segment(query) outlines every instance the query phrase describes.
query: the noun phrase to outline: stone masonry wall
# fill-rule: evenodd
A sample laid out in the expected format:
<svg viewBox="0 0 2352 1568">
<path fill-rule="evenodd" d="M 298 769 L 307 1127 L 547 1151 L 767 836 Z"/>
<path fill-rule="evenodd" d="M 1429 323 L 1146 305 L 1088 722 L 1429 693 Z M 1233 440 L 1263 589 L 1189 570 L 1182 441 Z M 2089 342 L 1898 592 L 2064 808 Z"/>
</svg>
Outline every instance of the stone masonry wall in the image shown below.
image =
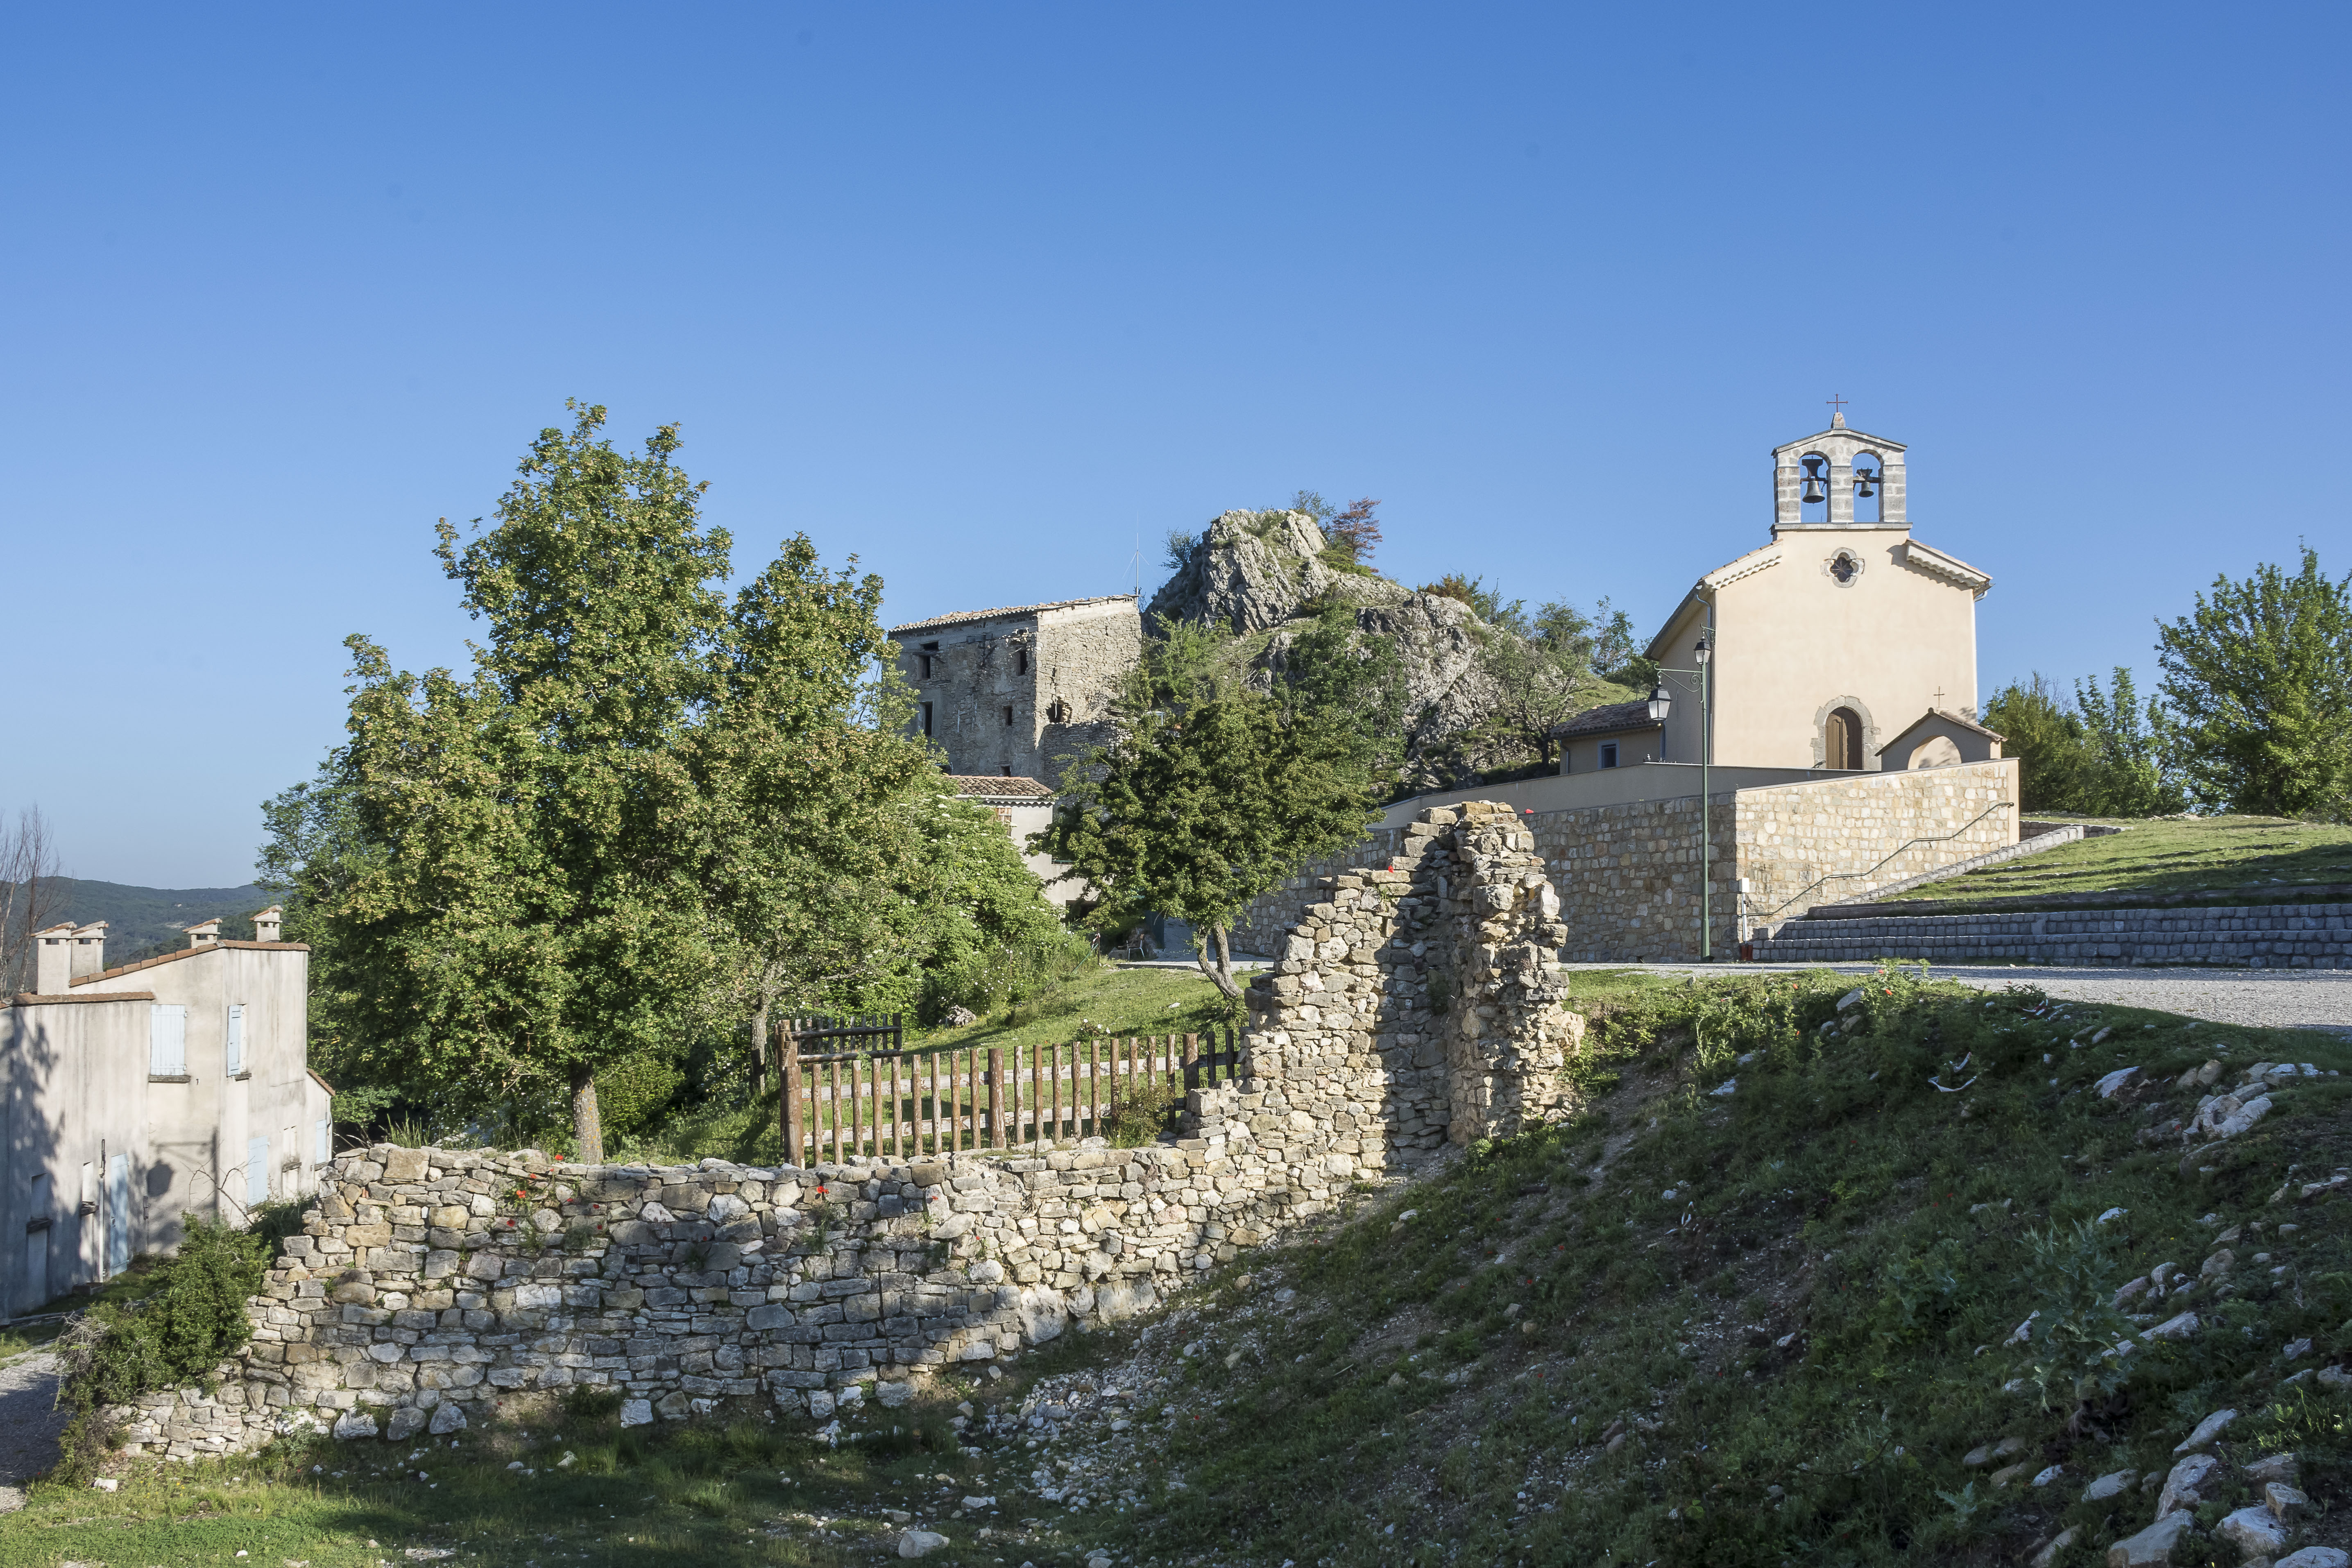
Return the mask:
<svg viewBox="0 0 2352 1568">
<path fill-rule="evenodd" d="M 2015 842 L 2017 764 L 2006 760 L 1942 768 L 1848 775 L 1715 795 L 1708 816 L 1714 847 L 1710 914 L 1717 957 L 1728 960 L 1750 928 L 1796 918 L 1815 904 L 1845 901 Z M 1521 814 L 1558 897 L 1568 934 L 1558 956 L 1570 962 L 1632 962 L 1691 958 L 1699 951 L 1699 798 L 1691 796 Z M 1306 917 L 1318 886 L 1336 875 L 1395 862 L 1402 833 L 1385 829 L 1256 901 L 1234 927 L 1236 950 L 1268 953 L 1271 932 L 1286 931 Z"/>
<path fill-rule="evenodd" d="M 1505 805 L 1429 810 L 1402 834 L 1397 870 L 1338 877 L 1253 990 L 1238 1079 L 1190 1094 L 1181 1137 L 1137 1151 L 1084 1143 L 910 1161 L 862 1158 L 813 1168 L 569 1166 L 537 1154 L 376 1147 L 336 1161 L 299 1236 L 288 1237 L 250 1312 L 253 1341 L 218 1371 L 217 1389 L 167 1391 L 116 1414 L 127 1451 L 182 1458 L 247 1448 L 274 1436 L 323 1430 L 348 1437 L 455 1432 L 501 1395 L 595 1384 L 624 1395 L 624 1421 L 687 1417 L 739 1399 L 822 1420 L 845 1402 L 904 1403 L 919 1379 L 952 1363 L 990 1363 L 1056 1338 L 1075 1319 L 1114 1319 L 1154 1303 L 1164 1290 L 1328 1206 L 1360 1176 L 1425 1163 L 1453 1143 L 1514 1131 L 1561 1110 L 1560 1068 L 1582 1032 L 1544 965 L 1565 935 L 1532 838 Z"/>
</svg>

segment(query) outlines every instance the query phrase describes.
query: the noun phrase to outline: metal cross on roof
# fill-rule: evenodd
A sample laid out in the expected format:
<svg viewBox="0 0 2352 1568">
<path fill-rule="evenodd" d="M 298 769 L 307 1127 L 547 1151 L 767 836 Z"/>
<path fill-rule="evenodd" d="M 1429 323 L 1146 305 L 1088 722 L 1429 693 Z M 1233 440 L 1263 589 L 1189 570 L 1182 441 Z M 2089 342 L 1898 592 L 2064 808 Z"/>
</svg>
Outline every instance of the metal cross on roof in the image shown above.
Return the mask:
<svg viewBox="0 0 2352 1568">
<path fill-rule="evenodd" d="M 1842 415 L 1843 407 L 1847 405 L 1849 400 L 1845 400 L 1840 395 L 1833 395 L 1832 398 L 1826 401 L 1832 406 L 1834 415 Z"/>
</svg>

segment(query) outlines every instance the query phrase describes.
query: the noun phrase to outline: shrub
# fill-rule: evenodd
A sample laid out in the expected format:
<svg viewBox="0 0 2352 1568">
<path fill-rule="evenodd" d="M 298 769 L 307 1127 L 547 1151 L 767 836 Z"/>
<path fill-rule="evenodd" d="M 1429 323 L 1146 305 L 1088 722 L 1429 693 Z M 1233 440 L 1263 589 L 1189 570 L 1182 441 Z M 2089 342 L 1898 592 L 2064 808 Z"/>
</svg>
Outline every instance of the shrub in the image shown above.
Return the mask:
<svg viewBox="0 0 2352 1568">
<path fill-rule="evenodd" d="M 1105 1119 L 1107 1139 L 1113 1147 L 1134 1148 L 1151 1143 L 1166 1130 L 1181 1098 L 1178 1089 L 1165 1078 L 1154 1073 L 1118 1079 L 1118 1091 Z"/>
<path fill-rule="evenodd" d="M 246 1342 L 250 1334 L 245 1302 L 261 1288 L 270 1256 L 270 1241 L 264 1233 L 231 1230 L 192 1214 L 184 1217 L 184 1237 L 177 1254 L 157 1261 L 137 1277 L 144 1288 L 131 1299 L 101 1301 L 78 1316 L 59 1342 L 63 1367 L 59 1400 L 71 1412 L 53 1478 L 69 1486 L 85 1484 L 114 1445 L 103 1411 L 158 1390 L 207 1380 L 222 1360 Z"/>
</svg>

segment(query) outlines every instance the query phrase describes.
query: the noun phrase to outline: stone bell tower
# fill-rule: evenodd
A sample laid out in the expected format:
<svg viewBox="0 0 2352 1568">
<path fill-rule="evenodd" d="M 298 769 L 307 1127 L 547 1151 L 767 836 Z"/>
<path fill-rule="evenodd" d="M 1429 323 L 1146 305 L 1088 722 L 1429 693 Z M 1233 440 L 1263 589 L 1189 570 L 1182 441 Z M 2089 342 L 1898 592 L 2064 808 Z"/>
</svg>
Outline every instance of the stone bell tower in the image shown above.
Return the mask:
<svg viewBox="0 0 2352 1568">
<path fill-rule="evenodd" d="M 1847 428 L 1842 412 L 1837 412 L 1828 430 L 1774 448 L 1774 534 L 1803 529 L 1907 529 L 1904 445 Z"/>
</svg>

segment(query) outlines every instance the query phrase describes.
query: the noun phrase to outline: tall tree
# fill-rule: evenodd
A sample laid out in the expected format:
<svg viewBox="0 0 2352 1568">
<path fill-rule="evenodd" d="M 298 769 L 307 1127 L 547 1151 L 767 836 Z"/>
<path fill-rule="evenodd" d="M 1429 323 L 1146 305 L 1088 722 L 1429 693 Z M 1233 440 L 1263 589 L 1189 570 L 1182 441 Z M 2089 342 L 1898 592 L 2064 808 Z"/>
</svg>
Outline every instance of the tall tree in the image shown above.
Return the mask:
<svg viewBox="0 0 2352 1568">
<path fill-rule="evenodd" d="M 33 978 L 33 934 L 51 924 L 62 898 L 60 860 L 54 837 L 38 805 L 20 810 L 13 827 L 0 818 L 0 986 L 7 994 L 31 989 Z"/>
<path fill-rule="evenodd" d="M 2316 552 L 2306 547 L 2294 574 L 2265 563 L 2242 583 L 2220 575 L 2189 615 L 2158 626 L 2161 691 L 2174 720 L 2169 748 L 2188 793 L 2200 806 L 2265 815 L 2345 819 L 2352 808 L 2352 575 L 2333 582 L 2322 574 Z"/>
<path fill-rule="evenodd" d="M 2092 791 L 2095 759 L 2084 721 L 2048 679 L 2036 670 L 2022 683 L 2013 680 L 1984 702 L 1982 722 L 2003 736 L 2003 753 L 2019 761 L 2021 810 L 2078 812 Z"/>
<path fill-rule="evenodd" d="M 2087 799 L 2076 808 L 2092 815 L 2138 818 L 2181 811 L 2187 801 L 2168 765 L 2169 716 L 2153 698 L 2141 706 L 2130 669 L 2118 665 L 2112 669 L 2112 690 L 2103 690 L 2095 676 L 2077 682 L 2075 705 L 2082 717 L 2084 737 L 2091 754 Z"/>
<path fill-rule="evenodd" d="M 728 535 L 700 524 L 698 486 L 676 464 L 677 427 L 663 426 L 633 456 L 600 437 L 605 410 L 574 405 L 574 428 L 542 430 L 498 509 L 498 524 L 467 544 L 445 521 L 436 552 L 489 634 L 465 680 L 442 668 L 411 676 L 363 637 L 348 638 L 357 680 L 332 792 L 348 792 L 349 831 L 364 844 L 317 918 L 331 928 L 354 1036 L 373 1066 L 408 1083 L 467 1083 L 477 1092 L 520 1094 L 551 1086 L 568 1093 L 579 1156 L 603 1157 L 594 1076 L 599 1067 L 672 1042 L 706 1015 L 715 971 L 714 934 L 699 888 L 710 824 L 682 743 L 712 699 L 726 614 L 715 584 L 728 571 Z"/>
<path fill-rule="evenodd" d="M 1359 740 L 1343 720 L 1249 690 L 1237 677 L 1223 633 L 1165 619 L 1110 707 L 1116 739 L 1086 753 L 1066 775 L 1066 801 L 1052 827 L 1033 838 L 1107 895 L 1108 906 L 1154 910 L 1186 921 L 1199 935 L 1198 965 L 1225 996 L 1239 998 L 1230 952 L 1230 927 L 1247 904 L 1318 858 L 1360 840 L 1378 813 Z"/>
</svg>

